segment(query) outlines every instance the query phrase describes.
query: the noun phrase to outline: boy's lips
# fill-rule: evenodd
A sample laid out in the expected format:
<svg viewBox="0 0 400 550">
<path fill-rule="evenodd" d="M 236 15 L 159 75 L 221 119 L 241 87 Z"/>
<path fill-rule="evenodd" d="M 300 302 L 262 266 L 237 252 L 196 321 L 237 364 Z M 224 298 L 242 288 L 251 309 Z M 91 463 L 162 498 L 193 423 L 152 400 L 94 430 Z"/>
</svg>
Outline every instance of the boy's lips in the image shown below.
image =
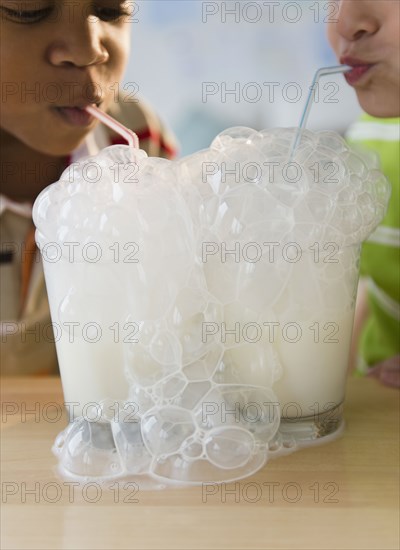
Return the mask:
<svg viewBox="0 0 400 550">
<path fill-rule="evenodd" d="M 67 106 L 63 107 L 51 107 L 64 121 L 70 125 L 80 127 L 86 127 L 92 124 L 95 119 L 92 115 L 87 112 L 84 108 L 84 106 L 80 107 L 76 106 Z"/>
<path fill-rule="evenodd" d="M 354 85 L 359 82 L 362 78 L 375 64 L 366 62 L 349 56 L 344 56 L 340 58 L 341 64 L 347 65 L 352 67 L 352 70 L 343 74 L 345 78 L 349 85 Z"/>
</svg>

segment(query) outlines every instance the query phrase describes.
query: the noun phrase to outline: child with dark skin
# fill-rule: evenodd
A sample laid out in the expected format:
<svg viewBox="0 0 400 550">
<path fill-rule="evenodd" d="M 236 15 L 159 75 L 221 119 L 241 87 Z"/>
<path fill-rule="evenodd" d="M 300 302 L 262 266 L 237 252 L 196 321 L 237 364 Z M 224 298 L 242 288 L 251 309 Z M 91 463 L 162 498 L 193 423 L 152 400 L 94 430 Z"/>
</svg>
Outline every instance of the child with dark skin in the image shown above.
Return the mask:
<svg viewBox="0 0 400 550">
<path fill-rule="evenodd" d="M 132 2 L 113 0 L 71 2 L 42 0 L 25 1 L 1 0 L 0 4 L 2 33 L 0 57 L 3 98 L 1 109 L 0 140 L 3 160 L 20 168 L 2 171 L 2 192 L 11 199 L 20 201 L 33 200 L 44 187 L 57 180 L 65 164 L 65 159 L 82 141 L 98 122 L 92 118 L 83 116 L 79 120 L 79 114 L 73 109 L 94 103 L 105 111 L 113 100 L 113 85 L 121 80 L 129 56 L 130 36 L 129 11 L 132 7 Z M 33 168 L 38 171 L 42 165 L 45 179 L 21 177 L 21 173 Z"/>
<path fill-rule="evenodd" d="M 156 115 L 143 100 L 132 99 L 121 91 L 119 86 L 128 61 L 132 26 L 137 10 L 133 0 L 0 0 L 0 47 L 1 85 L 0 139 L 1 165 L 0 210 L 1 268 L 0 331 L 2 335 L 1 374 L 48 374 L 58 372 L 54 341 L 41 337 L 51 321 L 42 269 L 35 245 L 31 209 L 38 194 L 50 184 L 58 180 L 67 165 L 89 154 L 95 154 L 100 148 L 120 142 L 118 135 L 100 126 L 98 121 L 83 109 L 93 103 L 139 134 L 141 148 L 153 157 L 173 157 L 175 144 Z M 38 342 L 31 334 L 39 333 Z"/>
</svg>

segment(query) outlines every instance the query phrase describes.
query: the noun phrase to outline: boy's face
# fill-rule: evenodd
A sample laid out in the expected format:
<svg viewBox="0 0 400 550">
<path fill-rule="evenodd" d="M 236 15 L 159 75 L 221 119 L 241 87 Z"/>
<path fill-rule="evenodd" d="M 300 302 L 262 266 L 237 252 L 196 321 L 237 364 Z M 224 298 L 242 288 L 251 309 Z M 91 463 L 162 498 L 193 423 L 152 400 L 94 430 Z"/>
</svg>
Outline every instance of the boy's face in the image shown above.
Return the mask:
<svg viewBox="0 0 400 550">
<path fill-rule="evenodd" d="M 339 10 L 336 16 L 337 22 L 330 23 L 328 27 L 328 38 L 340 62 L 355 67 L 352 71 L 346 74 L 346 78 L 349 84 L 355 88 L 361 107 L 369 114 L 379 117 L 395 117 L 400 115 L 400 0 L 335 0 L 339 5 Z"/>
<path fill-rule="evenodd" d="M 0 56 L 2 89 L 1 128 L 31 148 L 49 155 L 62 156 L 71 153 L 98 122 L 77 108 L 96 102 L 104 111 L 112 102 L 118 100 L 117 89 L 125 68 L 129 51 L 130 35 L 130 16 L 133 9 L 132 2 L 113 0 L 0 0 L 1 50 Z"/>
</svg>

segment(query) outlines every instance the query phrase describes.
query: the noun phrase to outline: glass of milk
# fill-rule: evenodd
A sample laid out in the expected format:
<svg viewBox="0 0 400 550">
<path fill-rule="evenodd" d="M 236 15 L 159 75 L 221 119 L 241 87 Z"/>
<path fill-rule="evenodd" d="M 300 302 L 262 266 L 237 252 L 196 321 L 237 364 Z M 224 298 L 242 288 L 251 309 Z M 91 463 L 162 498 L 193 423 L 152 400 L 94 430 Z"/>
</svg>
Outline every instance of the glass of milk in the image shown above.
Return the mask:
<svg viewBox="0 0 400 550">
<path fill-rule="evenodd" d="M 280 433 L 302 444 L 331 434 L 343 427 L 343 406 L 358 282 L 361 244 L 383 218 L 390 194 L 390 186 L 375 164 L 376 159 L 353 152 L 340 136 L 332 132 L 313 132 L 303 130 L 294 150 L 292 144 L 299 131 L 295 129 L 276 129 L 255 132 L 250 129 L 239 128 L 228 130 L 217 137 L 212 146 L 218 153 L 215 159 L 205 163 L 208 182 L 219 195 L 219 205 L 207 221 L 212 223 L 205 231 L 209 241 L 205 246 L 207 259 L 204 267 L 209 287 L 218 293 L 225 307 L 224 324 L 221 330 L 216 329 L 226 348 L 225 372 L 229 380 L 271 386 L 279 401 L 281 414 Z M 274 363 L 276 368 L 273 376 L 266 366 Z M 210 324 L 208 334 L 214 333 Z"/>
</svg>

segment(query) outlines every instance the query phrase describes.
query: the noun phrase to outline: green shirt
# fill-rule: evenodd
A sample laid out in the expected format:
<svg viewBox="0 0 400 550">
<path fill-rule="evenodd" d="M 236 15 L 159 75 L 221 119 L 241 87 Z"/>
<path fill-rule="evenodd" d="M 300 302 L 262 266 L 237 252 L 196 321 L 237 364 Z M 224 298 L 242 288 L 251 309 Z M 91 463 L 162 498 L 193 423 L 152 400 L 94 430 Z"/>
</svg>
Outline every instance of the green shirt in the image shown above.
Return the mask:
<svg viewBox="0 0 400 550">
<path fill-rule="evenodd" d="M 358 367 L 359 372 L 365 372 L 369 366 L 400 353 L 400 217 L 399 213 L 400 195 L 400 119 L 378 119 L 364 114 L 359 121 L 350 127 L 347 136 L 349 142 L 358 146 L 373 150 L 380 156 L 381 169 L 392 185 L 392 193 L 387 213 L 381 224 L 363 245 L 361 260 L 361 276 L 368 277 L 368 301 L 370 314 L 361 336 Z"/>
</svg>

